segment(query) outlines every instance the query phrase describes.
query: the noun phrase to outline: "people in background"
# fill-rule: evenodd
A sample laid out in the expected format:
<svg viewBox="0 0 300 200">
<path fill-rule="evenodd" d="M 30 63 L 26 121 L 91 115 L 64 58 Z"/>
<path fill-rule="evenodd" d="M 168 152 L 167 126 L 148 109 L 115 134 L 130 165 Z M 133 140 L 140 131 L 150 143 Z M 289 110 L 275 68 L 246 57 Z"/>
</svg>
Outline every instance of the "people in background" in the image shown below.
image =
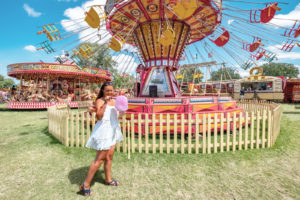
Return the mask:
<svg viewBox="0 0 300 200">
<path fill-rule="evenodd" d="M 243 86 L 242 89 L 240 91 L 240 99 L 244 99 L 245 92 L 245 88 Z"/>
<path fill-rule="evenodd" d="M 254 90 L 253 98 L 254 100 L 258 100 L 258 95 L 256 90 Z"/>
</svg>

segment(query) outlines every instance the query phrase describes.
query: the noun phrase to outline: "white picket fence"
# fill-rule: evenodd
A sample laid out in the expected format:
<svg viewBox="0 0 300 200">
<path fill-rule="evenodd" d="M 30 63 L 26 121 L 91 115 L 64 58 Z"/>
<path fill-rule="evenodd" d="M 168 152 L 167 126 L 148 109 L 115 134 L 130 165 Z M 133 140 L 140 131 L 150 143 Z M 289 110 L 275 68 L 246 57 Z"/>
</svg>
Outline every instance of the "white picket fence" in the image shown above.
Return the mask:
<svg viewBox="0 0 300 200">
<path fill-rule="evenodd" d="M 116 150 L 124 152 L 167 153 L 214 153 L 218 152 L 265 148 L 273 146 L 280 131 L 280 122 L 281 112 L 279 104 L 263 102 L 238 102 L 238 105 L 244 108 L 244 114 L 223 115 L 223 113 L 219 114 L 188 114 L 187 116 L 183 114 L 156 114 L 151 115 L 147 114 L 131 114 L 129 121 L 125 117 L 120 121 L 122 129 L 124 140 L 116 146 Z M 51 134 L 66 146 L 75 147 L 83 147 L 90 136 L 91 132 L 94 128 L 96 121 L 95 112 L 91 117 L 87 111 L 70 110 L 66 107 L 61 107 L 53 106 L 48 109 L 49 127 L 49 133 Z"/>
</svg>

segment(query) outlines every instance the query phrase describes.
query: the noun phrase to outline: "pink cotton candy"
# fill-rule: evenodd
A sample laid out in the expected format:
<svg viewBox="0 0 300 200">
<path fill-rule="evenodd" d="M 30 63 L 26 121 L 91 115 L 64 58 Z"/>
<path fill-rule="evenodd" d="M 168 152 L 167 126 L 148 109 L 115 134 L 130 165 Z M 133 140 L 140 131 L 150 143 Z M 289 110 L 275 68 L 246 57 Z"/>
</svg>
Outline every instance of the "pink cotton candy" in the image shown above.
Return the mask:
<svg viewBox="0 0 300 200">
<path fill-rule="evenodd" d="M 118 111 L 127 111 L 128 107 L 128 99 L 124 96 L 120 96 L 116 97 L 116 99 L 115 106 Z"/>
</svg>

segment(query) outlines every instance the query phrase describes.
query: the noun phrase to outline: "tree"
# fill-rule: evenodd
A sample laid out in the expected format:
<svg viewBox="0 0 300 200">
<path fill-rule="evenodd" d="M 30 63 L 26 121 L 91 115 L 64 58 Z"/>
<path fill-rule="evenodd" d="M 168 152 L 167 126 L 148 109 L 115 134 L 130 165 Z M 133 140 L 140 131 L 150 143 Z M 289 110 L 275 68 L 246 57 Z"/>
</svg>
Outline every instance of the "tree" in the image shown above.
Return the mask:
<svg viewBox="0 0 300 200">
<path fill-rule="evenodd" d="M 299 73 L 299 69 L 292 64 L 284 63 L 268 63 L 261 66 L 263 70 L 263 75 L 268 76 L 279 76 L 290 77 L 290 78 L 294 77 L 298 77 Z"/>
<path fill-rule="evenodd" d="M 188 82 L 193 82 L 193 75 L 199 74 L 201 73 L 202 75 L 202 73 L 199 69 L 191 68 L 183 68 L 176 74 L 180 74 L 183 75 L 183 79 L 179 79 L 179 81 Z M 194 83 L 198 83 L 198 78 L 195 78 L 194 81 Z M 199 78 L 199 79 L 200 83 L 201 81 L 203 77 Z"/>
<path fill-rule="evenodd" d="M 112 83 L 113 81 L 114 88 L 123 89 L 130 89 L 134 87 L 135 79 L 136 78 L 132 75 L 128 74 L 123 74 L 115 73 L 113 74 L 113 78 Z"/>
<path fill-rule="evenodd" d="M 13 80 L 8 78 L 6 80 L 4 77 L 0 75 L 0 89 L 8 89 L 12 87 L 15 83 Z"/>
<path fill-rule="evenodd" d="M 76 56 L 79 60 L 79 62 L 77 64 L 80 66 L 87 66 L 96 68 L 100 68 L 104 70 L 106 70 L 112 73 L 113 73 L 117 72 L 115 68 L 117 63 L 115 62 L 110 54 L 110 48 L 105 44 L 99 45 L 101 44 L 96 43 L 90 44 L 92 43 L 88 43 L 92 50 L 94 55 L 89 58 L 84 58 L 79 54 L 76 55 Z M 71 56 L 72 59 L 75 56 Z"/>
<path fill-rule="evenodd" d="M 211 74 L 211 80 L 214 81 L 221 80 L 221 74 L 222 76 L 222 80 L 230 80 L 230 78 L 231 76 L 231 79 L 239 79 L 241 78 L 240 74 L 234 72 L 236 71 L 232 68 L 224 67 L 216 71 L 213 71 Z M 230 75 L 230 77 L 228 76 Z"/>
<path fill-rule="evenodd" d="M 4 79 L 4 76 L 0 75 L 0 81 L 4 81 L 5 77 Z"/>
</svg>

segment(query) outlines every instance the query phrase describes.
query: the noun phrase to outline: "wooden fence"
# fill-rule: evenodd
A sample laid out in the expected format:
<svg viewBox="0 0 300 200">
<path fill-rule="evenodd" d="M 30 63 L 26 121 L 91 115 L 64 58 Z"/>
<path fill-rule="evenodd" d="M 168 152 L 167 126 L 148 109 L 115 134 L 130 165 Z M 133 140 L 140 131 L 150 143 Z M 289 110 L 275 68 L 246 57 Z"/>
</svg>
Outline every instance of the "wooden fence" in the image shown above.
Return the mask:
<svg viewBox="0 0 300 200">
<path fill-rule="evenodd" d="M 123 134 L 123 141 L 116 145 L 116 150 L 121 152 L 158 153 L 205 153 L 214 153 L 218 152 L 265 148 L 273 146 L 280 131 L 280 118 L 281 114 L 280 105 L 272 103 L 260 102 L 245 102 L 238 102 L 238 105 L 244 108 L 245 113 L 237 115 L 235 112 L 233 115 L 215 114 L 155 114 L 151 115 L 147 114 L 130 114 L 130 120 L 126 120 L 125 116 L 120 121 Z M 49 128 L 49 132 L 66 146 L 75 147 L 84 147 L 96 123 L 95 112 L 91 117 L 87 111 L 76 111 L 63 108 L 53 107 L 48 108 Z"/>
</svg>

